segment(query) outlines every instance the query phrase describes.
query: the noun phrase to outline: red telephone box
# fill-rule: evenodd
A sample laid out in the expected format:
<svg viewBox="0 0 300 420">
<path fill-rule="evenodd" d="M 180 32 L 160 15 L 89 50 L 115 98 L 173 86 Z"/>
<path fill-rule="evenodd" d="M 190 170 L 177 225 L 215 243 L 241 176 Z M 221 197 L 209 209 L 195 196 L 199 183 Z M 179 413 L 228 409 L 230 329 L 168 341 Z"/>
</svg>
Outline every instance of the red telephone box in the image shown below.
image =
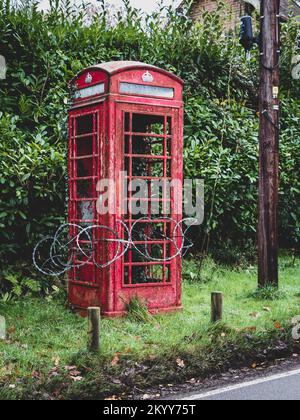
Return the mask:
<svg viewBox="0 0 300 420">
<path fill-rule="evenodd" d="M 80 311 L 90 306 L 100 306 L 104 316 L 117 316 L 125 314 L 127 304 L 134 296 L 144 300 L 152 313 L 175 310 L 181 307 L 181 282 L 180 227 L 182 194 L 172 192 L 167 199 L 163 194 L 153 199 L 151 192 L 151 182 L 155 180 L 165 182 L 175 179 L 183 181 L 183 104 L 182 99 L 183 83 L 181 79 L 162 69 L 138 62 L 113 62 L 93 66 L 82 71 L 71 81 L 72 105 L 69 114 L 69 220 L 72 237 L 77 236 L 77 251 L 72 253 L 73 267 L 69 273 L 69 303 Z M 130 210 L 135 199 L 130 191 L 120 198 L 119 175 L 124 172 L 128 183 L 141 178 L 146 182 L 149 195 L 141 200 L 149 209 L 148 215 L 133 215 Z M 99 199 L 98 181 L 108 179 L 116 182 L 115 211 L 100 215 L 96 204 Z M 154 218 L 150 211 L 152 201 L 158 202 L 159 212 Z M 170 212 L 167 216 L 163 208 L 169 204 Z"/>
</svg>

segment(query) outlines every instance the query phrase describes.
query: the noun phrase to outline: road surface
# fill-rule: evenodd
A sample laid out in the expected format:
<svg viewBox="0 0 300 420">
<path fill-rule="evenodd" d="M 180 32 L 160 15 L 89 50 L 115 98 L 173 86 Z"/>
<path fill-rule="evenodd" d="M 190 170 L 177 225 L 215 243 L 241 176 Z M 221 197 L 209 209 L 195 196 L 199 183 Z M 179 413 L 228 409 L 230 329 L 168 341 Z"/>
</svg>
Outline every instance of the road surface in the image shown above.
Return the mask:
<svg viewBox="0 0 300 420">
<path fill-rule="evenodd" d="M 295 369 L 283 373 L 265 377 L 221 388 L 190 395 L 182 396 L 177 399 L 184 400 L 221 400 L 226 401 L 235 400 L 240 400 L 244 401 L 251 400 L 278 400 L 289 401 L 300 400 L 300 369 Z"/>
</svg>

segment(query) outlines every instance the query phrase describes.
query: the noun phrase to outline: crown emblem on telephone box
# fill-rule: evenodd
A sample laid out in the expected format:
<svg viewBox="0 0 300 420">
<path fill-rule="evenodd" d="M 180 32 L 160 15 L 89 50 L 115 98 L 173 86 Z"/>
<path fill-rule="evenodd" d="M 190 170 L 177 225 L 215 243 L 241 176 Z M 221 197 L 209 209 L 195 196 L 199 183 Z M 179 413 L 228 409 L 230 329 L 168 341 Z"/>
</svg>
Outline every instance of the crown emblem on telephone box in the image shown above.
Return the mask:
<svg viewBox="0 0 300 420">
<path fill-rule="evenodd" d="M 85 79 L 85 83 L 89 84 L 92 83 L 93 79 L 92 75 L 89 73 L 88 73 Z"/>
<path fill-rule="evenodd" d="M 152 83 L 154 80 L 154 78 L 152 74 L 148 71 L 144 73 L 142 77 L 143 81 L 145 82 Z"/>
</svg>

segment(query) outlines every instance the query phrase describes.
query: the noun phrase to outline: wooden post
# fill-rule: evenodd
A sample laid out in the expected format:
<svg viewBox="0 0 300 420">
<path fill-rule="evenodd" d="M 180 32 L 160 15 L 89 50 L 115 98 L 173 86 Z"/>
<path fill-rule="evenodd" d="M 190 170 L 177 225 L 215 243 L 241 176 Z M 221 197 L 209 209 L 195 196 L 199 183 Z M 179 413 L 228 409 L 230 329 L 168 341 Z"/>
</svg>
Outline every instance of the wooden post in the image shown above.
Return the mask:
<svg viewBox="0 0 300 420">
<path fill-rule="evenodd" d="M 279 97 L 280 69 L 279 63 L 280 55 L 280 21 L 279 16 L 280 4 L 280 0 L 261 0 L 261 66 L 260 89 L 260 146 L 259 205 L 258 242 L 258 253 L 259 257 L 258 272 L 258 280 L 260 288 L 269 285 L 278 286 L 278 199 L 279 177 Z"/>
<path fill-rule="evenodd" d="M 223 314 L 223 294 L 220 292 L 213 292 L 211 295 L 211 322 L 215 323 L 222 320 Z"/>
<path fill-rule="evenodd" d="M 98 307 L 89 307 L 88 310 L 88 350 L 91 352 L 99 352 L 100 348 L 100 308 Z"/>
<path fill-rule="evenodd" d="M 4 317 L 0 315 L 0 340 L 5 340 L 6 338 L 6 321 Z"/>
</svg>

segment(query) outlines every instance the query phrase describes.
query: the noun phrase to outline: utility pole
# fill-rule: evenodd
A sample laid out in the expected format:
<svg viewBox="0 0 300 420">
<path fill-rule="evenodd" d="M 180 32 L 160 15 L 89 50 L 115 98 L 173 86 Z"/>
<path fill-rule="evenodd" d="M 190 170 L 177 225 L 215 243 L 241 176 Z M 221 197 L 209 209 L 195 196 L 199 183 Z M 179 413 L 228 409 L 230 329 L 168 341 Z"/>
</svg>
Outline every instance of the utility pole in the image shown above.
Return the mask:
<svg viewBox="0 0 300 420">
<path fill-rule="evenodd" d="M 278 286 L 278 202 L 279 176 L 279 96 L 280 70 L 279 60 L 280 56 L 280 0 L 261 0 L 261 65 L 260 88 L 260 131 L 259 136 L 260 140 L 259 185 L 259 214 L 258 237 L 258 250 L 259 268 L 258 266 L 259 287 L 264 287 L 270 285 L 276 287 Z"/>
</svg>

